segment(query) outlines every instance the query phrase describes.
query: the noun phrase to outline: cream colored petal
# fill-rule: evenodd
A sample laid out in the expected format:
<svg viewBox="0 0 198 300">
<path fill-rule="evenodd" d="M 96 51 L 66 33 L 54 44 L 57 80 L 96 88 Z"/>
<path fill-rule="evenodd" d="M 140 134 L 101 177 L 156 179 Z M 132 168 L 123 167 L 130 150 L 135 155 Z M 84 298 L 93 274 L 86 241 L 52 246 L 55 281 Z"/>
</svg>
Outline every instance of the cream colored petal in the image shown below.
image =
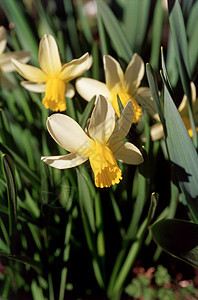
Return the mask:
<svg viewBox="0 0 198 300">
<path fill-rule="evenodd" d="M 133 97 L 151 116 L 155 118 L 156 117 L 157 119 L 157 113 L 153 99 L 151 93 L 150 89 L 146 87 L 140 87 L 142 88 L 138 88 L 137 92 L 135 93 Z"/>
<path fill-rule="evenodd" d="M 46 34 L 42 39 L 40 42 L 39 49 L 39 63 L 42 70 L 48 75 L 56 75 L 60 72 L 61 68 L 61 63 L 57 45 L 55 40 L 53 37 L 53 36 Z"/>
<path fill-rule="evenodd" d="M 11 90 L 18 87 L 18 86 L 13 83 L 1 72 L 0 73 L 0 87 Z"/>
<path fill-rule="evenodd" d="M 6 47 L 7 42 L 6 35 L 6 29 L 2 26 L 0 26 L 0 55 L 3 53 Z"/>
<path fill-rule="evenodd" d="M 151 139 L 154 141 L 161 139 L 164 135 L 163 127 L 161 123 L 158 123 L 156 124 L 152 126 L 151 125 L 150 131 Z"/>
<path fill-rule="evenodd" d="M 88 130 L 90 137 L 91 137 L 100 144 L 105 145 L 109 139 L 114 129 L 115 125 L 115 112 L 112 105 L 110 103 L 104 96 L 100 95 L 99 95 L 96 101 L 96 104 L 94 108 L 92 113 Z"/>
<path fill-rule="evenodd" d="M 65 115 L 57 113 L 52 115 L 47 119 L 46 125 L 49 132 L 52 137 L 61 147 L 70 152 L 80 153 L 86 155 L 86 151 L 88 150 L 90 146 L 92 141 L 91 140 L 85 133 L 75 120 L 74 120 L 66 115 Z"/>
<path fill-rule="evenodd" d="M 187 103 L 188 103 L 187 97 L 185 94 L 178 108 L 178 110 L 180 113 L 182 117 L 189 117 L 188 112 L 188 107 Z M 197 110 L 198 112 L 198 104 L 196 102 L 196 88 L 193 82 L 191 82 L 191 95 L 193 107 L 194 114 Z"/>
<path fill-rule="evenodd" d="M 135 53 L 132 58 L 125 72 L 125 82 L 127 90 L 129 94 L 133 95 L 135 91 L 139 86 L 144 75 L 145 69 L 144 63 L 140 56 L 139 55 Z"/>
<path fill-rule="evenodd" d="M 90 67 L 90 58 L 88 53 L 86 53 L 78 59 L 75 59 L 70 62 L 63 65 L 61 71 L 59 78 L 67 82 L 72 80 L 75 78 L 80 76 L 87 71 Z"/>
<path fill-rule="evenodd" d="M 104 55 L 103 60 L 105 73 L 106 83 L 109 90 L 111 90 L 118 84 L 122 84 L 124 81 L 124 75 L 119 63 L 112 57 L 109 55 Z"/>
<path fill-rule="evenodd" d="M 79 93 L 81 97 L 88 101 L 90 101 L 96 94 L 97 96 L 100 94 L 107 98 L 110 98 L 110 94 L 106 84 L 94 79 L 81 77 L 77 79 L 75 84 L 77 92 Z"/>
<path fill-rule="evenodd" d="M 35 83 L 28 81 L 22 81 L 20 84 L 26 89 L 32 92 L 41 93 L 45 92 L 45 90 L 46 84 L 42 83 Z"/>
<path fill-rule="evenodd" d="M 115 128 L 108 142 L 109 147 L 112 149 L 115 147 L 113 146 L 120 142 L 125 138 L 129 131 L 131 127 L 133 118 L 133 106 L 132 101 L 129 101 L 125 107 L 121 115 L 121 116 L 116 123 Z"/>
<path fill-rule="evenodd" d="M 26 79 L 32 82 L 39 82 L 37 83 L 45 82 L 47 81 L 47 77 L 43 71 L 36 67 L 24 64 L 14 59 L 11 59 L 11 60 L 19 74 Z"/>
<path fill-rule="evenodd" d="M 140 151 L 136 146 L 131 143 L 127 142 L 123 143 L 120 143 L 119 147 L 117 147 L 117 149 L 114 153 L 116 159 L 125 163 L 130 164 L 137 165 L 143 162 L 144 160 L 142 155 Z"/>
<path fill-rule="evenodd" d="M 68 98 L 73 98 L 73 97 L 75 94 L 75 90 L 73 86 L 74 85 L 72 85 L 68 83 L 67 82 L 66 87 L 65 96 Z"/>
<path fill-rule="evenodd" d="M 11 72 L 15 70 L 15 68 L 11 60 L 12 59 L 16 59 L 20 61 L 22 63 L 27 63 L 30 59 L 30 52 L 28 51 L 20 51 L 21 50 L 17 51 L 4 53 L 1 55 L 0 56 L 0 65 L 3 72 Z"/>
<path fill-rule="evenodd" d="M 79 165 L 85 162 L 88 158 L 74 153 L 71 153 L 67 155 L 51 156 L 47 156 L 41 157 L 41 160 L 52 167 L 59 169 L 66 169 L 74 167 Z"/>
</svg>

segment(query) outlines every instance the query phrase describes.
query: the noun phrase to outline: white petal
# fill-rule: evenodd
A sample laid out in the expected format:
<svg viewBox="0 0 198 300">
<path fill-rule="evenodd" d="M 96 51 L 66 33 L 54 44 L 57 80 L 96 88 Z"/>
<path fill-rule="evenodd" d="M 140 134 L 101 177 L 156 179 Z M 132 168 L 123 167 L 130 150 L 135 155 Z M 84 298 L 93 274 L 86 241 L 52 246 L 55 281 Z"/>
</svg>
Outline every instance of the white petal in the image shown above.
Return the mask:
<svg viewBox="0 0 198 300">
<path fill-rule="evenodd" d="M 71 84 L 67 83 L 66 86 L 65 96 L 68 98 L 72 98 L 75 94 L 75 90 L 73 86 Z"/>
<path fill-rule="evenodd" d="M 39 63 L 42 70 L 48 75 L 56 75 L 60 72 L 61 68 L 61 63 L 57 45 L 55 39 L 52 37 L 54 36 L 48 35 L 46 33 L 40 42 L 39 49 Z"/>
<path fill-rule="evenodd" d="M 124 81 L 124 75 L 119 63 L 112 57 L 109 55 L 104 55 L 103 59 L 104 65 L 105 74 L 106 82 L 108 89 L 111 90 L 118 84 L 122 84 Z"/>
<path fill-rule="evenodd" d="M 44 83 L 35 83 L 28 81 L 24 81 L 20 83 L 24 88 L 32 92 L 41 93 L 45 92 L 45 90 L 46 84 Z"/>
<path fill-rule="evenodd" d="M 185 94 L 178 108 L 178 110 L 180 113 L 182 117 L 189 117 L 188 112 L 188 107 L 187 103 L 188 103 L 187 97 Z M 196 88 L 193 82 L 191 82 L 191 97 L 192 101 L 193 109 L 194 114 L 196 115 L 198 110 L 198 104 L 196 102 Z"/>
<path fill-rule="evenodd" d="M 115 128 L 108 142 L 109 147 L 112 149 L 114 149 L 114 145 L 115 145 L 124 139 L 128 133 L 131 127 L 133 118 L 133 106 L 132 101 L 129 101 L 125 107 L 121 115 L 121 116 L 116 123 Z"/>
<path fill-rule="evenodd" d="M 19 74 L 26 79 L 32 82 L 45 82 L 47 81 L 47 77 L 43 71 L 36 67 L 24 64 L 14 59 L 11 59 L 11 60 Z"/>
<path fill-rule="evenodd" d="M 129 94 L 133 95 L 135 90 L 138 88 L 144 75 L 145 69 L 144 63 L 140 56 L 139 55 L 135 53 L 132 58 L 125 72 L 125 81 L 127 88 Z"/>
<path fill-rule="evenodd" d="M 163 127 L 161 123 L 158 123 L 156 124 L 152 126 L 151 125 L 150 131 L 151 139 L 154 141 L 158 140 L 162 138 L 164 134 L 163 129 Z"/>
<path fill-rule="evenodd" d="M 61 71 L 59 78 L 67 82 L 72 80 L 75 78 L 80 76 L 87 71 L 90 67 L 90 58 L 88 53 L 86 53 L 78 59 L 75 59 L 70 62 L 63 65 Z"/>
<path fill-rule="evenodd" d="M 28 51 L 20 51 L 21 50 L 17 51 L 4 53 L 1 55 L 0 56 L 0 66 L 3 72 L 11 72 L 15 70 L 15 68 L 11 60 L 12 59 L 16 59 L 23 63 L 27 63 L 30 59 L 30 52 Z"/>
<path fill-rule="evenodd" d="M 2 26 L 0 26 L 0 53 L 1 55 L 4 51 L 6 47 L 7 42 L 6 35 L 6 29 Z"/>
<path fill-rule="evenodd" d="M 100 94 L 107 98 L 110 98 L 110 94 L 106 84 L 94 79 L 81 77 L 77 79 L 75 84 L 77 92 L 79 93 L 81 97 L 88 101 L 89 101 L 96 95 L 100 95 Z"/>
<path fill-rule="evenodd" d="M 96 104 L 94 108 L 91 116 L 90 123 L 88 129 L 89 135 L 96 141 L 100 144 L 101 144 L 105 145 L 109 139 L 114 129 L 115 125 L 115 112 L 112 105 L 110 103 L 106 98 L 101 95 L 99 95 L 96 101 Z"/>
<path fill-rule="evenodd" d="M 79 165 L 85 162 L 88 158 L 75 153 L 71 153 L 67 155 L 49 156 L 47 156 L 41 157 L 41 160 L 52 167 L 59 169 L 66 169 L 74 167 Z"/>
<path fill-rule="evenodd" d="M 75 120 L 74 120 L 66 115 L 65 115 L 57 113 L 52 115 L 47 119 L 47 128 L 49 132 L 52 137 L 61 147 L 70 152 L 84 153 L 89 148 L 92 141 L 91 140 L 85 133 Z"/>
<path fill-rule="evenodd" d="M 0 87 L 11 90 L 18 87 L 16 86 L 18 85 L 16 85 L 9 80 L 4 74 L 0 72 Z"/>
<path fill-rule="evenodd" d="M 118 160 L 126 163 L 129 164 L 137 165 L 143 162 L 143 157 L 139 149 L 131 143 L 127 142 L 125 143 L 120 143 L 119 147 L 117 147 L 117 149 L 114 153 L 116 159 Z"/>
<path fill-rule="evenodd" d="M 155 118 L 155 117 L 158 118 L 157 112 L 155 106 L 151 93 L 150 89 L 146 87 L 143 87 L 139 88 L 133 97 L 151 116 Z"/>
</svg>

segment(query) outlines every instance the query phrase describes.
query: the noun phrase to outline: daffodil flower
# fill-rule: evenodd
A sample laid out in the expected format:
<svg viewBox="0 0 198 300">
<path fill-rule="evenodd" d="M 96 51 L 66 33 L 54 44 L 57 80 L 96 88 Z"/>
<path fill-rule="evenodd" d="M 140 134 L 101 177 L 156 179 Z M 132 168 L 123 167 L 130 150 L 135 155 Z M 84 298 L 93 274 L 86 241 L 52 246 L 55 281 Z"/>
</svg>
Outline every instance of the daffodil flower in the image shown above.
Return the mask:
<svg viewBox="0 0 198 300">
<path fill-rule="evenodd" d="M 65 169 L 77 166 L 83 163 L 89 159 L 95 178 L 95 184 L 97 188 L 110 187 L 111 185 L 118 184 L 122 178 L 122 173 L 115 159 L 125 162 L 125 163 L 137 165 L 143 162 L 143 158 L 141 153 L 138 148 L 131 143 L 127 142 L 122 142 L 131 127 L 133 111 L 133 106 L 131 101 L 128 102 L 120 118 L 116 124 L 115 121 L 115 112 L 112 105 L 110 103 L 106 98 L 100 95 L 97 100 L 90 119 L 86 133 L 78 124 L 78 123 L 68 116 L 61 114 L 54 114 L 47 119 L 47 129 L 52 137 L 61 147 L 70 152 L 70 154 L 58 156 L 47 156 L 41 158 L 44 162 L 53 167 L 60 169 Z"/>
<path fill-rule="evenodd" d="M 62 111 L 66 110 L 65 96 L 71 99 L 74 95 L 74 89 L 72 85 L 68 83 L 68 82 L 81 75 L 89 69 L 92 62 L 88 52 L 78 59 L 75 59 L 68 63 L 61 65 L 61 63 L 57 45 L 55 39 L 50 35 L 45 35 L 40 42 L 39 49 L 39 59 L 40 69 L 29 65 L 23 64 L 16 60 L 12 60 L 14 65 L 21 76 L 28 80 L 21 83 L 23 87 L 30 91 L 41 93 L 41 92 L 45 92 L 45 96 L 42 101 L 43 105 L 48 108 L 54 111 Z"/>
<path fill-rule="evenodd" d="M 142 107 L 145 108 L 153 117 L 156 113 L 155 108 L 151 94 L 150 89 L 146 87 L 139 87 L 139 86 L 144 75 L 145 69 L 144 63 L 140 56 L 136 54 L 134 54 L 124 74 L 119 63 L 115 59 L 109 55 L 104 55 L 103 59 L 106 83 L 101 82 L 97 80 L 89 78 L 80 78 L 76 80 L 76 88 L 78 92 L 85 100 L 90 101 L 94 95 L 98 95 L 100 94 L 106 97 L 110 102 L 113 106 L 116 113 L 119 118 L 120 114 L 117 98 L 118 94 L 124 108 L 130 99 L 133 104 L 133 123 L 137 123 L 142 115 Z"/>
<path fill-rule="evenodd" d="M 15 69 L 11 61 L 12 58 L 15 58 L 25 63 L 26 62 L 28 62 L 30 58 L 30 52 L 26 51 L 18 50 L 20 51 L 8 52 L 4 53 L 7 44 L 6 33 L 6 29 L 2 26 L 0 26 L 0 86 L 4 88 L 8 88 L 9 89 L 15 87 L 13 83 L 9 81 L 9 80 L 4 74 L 4 72 L 11 72 L 15 70 Z"/>
<path fill-rule="evenodd" d="M 193 132 L 191 126 L 188 110 L 188 102 L 187 97 L 185 94 L 178 108 L 178 110 L 181 116 L 186 127 L 191 138 L 193 137 Z M 191 91 L 192 105 L 193 115 L 197 133 L 198 133 L 198 100 L 196 97 L 196 90 L 195 86 L 193 82 L 191 82 Z M 163 127 L 161 123 L 157 123 L 151 127 L 150 134 L 151 132 L 151 137 L 153 141 L 158 140 L 162 138 L 164 134 L 163 129 Z"/>
</svg>

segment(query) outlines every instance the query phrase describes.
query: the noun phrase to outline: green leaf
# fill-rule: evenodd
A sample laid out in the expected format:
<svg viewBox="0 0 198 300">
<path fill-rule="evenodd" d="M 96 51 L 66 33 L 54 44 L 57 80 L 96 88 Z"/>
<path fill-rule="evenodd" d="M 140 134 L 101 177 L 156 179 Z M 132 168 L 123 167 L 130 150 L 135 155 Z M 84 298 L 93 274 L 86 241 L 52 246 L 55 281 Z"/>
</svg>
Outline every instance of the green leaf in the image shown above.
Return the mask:
<svg viewBox="0 0 198 300">
<path fill-rule="evenodd" d="M 178 0 L 168 0 L 169 18 L 170 26 L 175 48 L 176 57 L 183 88 L 185 93 L 187 96 L 189 101 L 191 101 L 191 96 L 190 83 L 191 73 L 189 59 L 188 47 L 185 28 L 184 22 L 180 5 Z"/>
<path fill-rule="evenodd" d="M 150 229 L 152 233 L 154 241 L 167 252 L 172 255 L 192 265 L 198 269 L 198 225 L 193 223 L 181 220 L 171 219 L 167 220 L 162 220 L 152 225 Z"/>
<path fill-rule="evenodd" d="M 198 157 L 197 153 L 182 119 L 165 84 L 164 87 L 164 117 L 166 121 L 167 138 L 166 136 L 168 150 L 171 161 L 174 164 L 177 178 L 184 193 L 190 209 L 194 217 L 198 220 L 198 189 L 197 185 L 198 179 Z"/>
<path fill-rule="evenodd" d="M 80 121 L 79 122 L 81 127 L 84 129 L 86 126 L 88 119 L 89 118 L 91 113 L 94 106 L 95 101 L 96 97 L 94 96 L 90 102 L 89 101 L 85 108 L 80 118 Z"/>
<path fill-rule="evenodd" d="M 190 65 L 192 72 L 196 71 L 198 58 L 198 45 L 197 41 L 198 23 L 198 1 L 194 3 L 194 4 L 189 15 L 189 17 L 187 21 L 187 27 L 186 29 L 187 35 L 189 42 L 189 53 Z"/>
<path fill-rule="evenodd" d="M 25 16 L 24 8 L 19 1 L 12 1 L 2 0 L 1 3 L 3 9 L 8 19 L 11 23 L 14 23 L 15 29 L 20 40 L 20 42 L 24 49 L 29 50 L 31 50 L 31 54 L 34 61 L 37 61 L 38 49 L 38 44 L 31 26 Z"/>
<path fill-rule="evenodd" d="M 89 188 L 88 183 L 83 175 L 83 168 L 82 166 L 78 168 L 80 168 L 80 173 L 77 169 L 78 188 L 79 194 L 79 200 L 82 211 L 87 216 L 89 223 L 91 229 L 94 234 L 95 230 L 95 220 L 93 206 L 93 199 L 91 196 Z"/>
<path fill-rule="evenodd" d="M 151 92 L 156 108 L 157 112 L 159 116 L 164 129 L 165 129 L 165 122 L 163 114 L 162 107 L 160 102 L 159 93 L 158 87 L 157 80 L 156 76 L 151 66 L 147 62 L 146 68 L 146 72 L 148 80 L 149 85 Z"/>
<path fill-rule="evenodd" d="M 14 233 L 16 229 L 17 213 L 17 196 L 15 178 L 14 169 L 14 165 L 13 161 L 9 155 L 5 154 L 2 157 L 4 170 L 5 172 L 7 184 L 8 200 L 9 220 L 9 234 L 11 237 Z"/>
<path fill-rule="evenodd" d="M 21 263 L 28 265 L 33 268 L 39 273 L 41 273 L 41 264 L 38 262 L 29 257 L 25 256 L 10 254 L 4 253 L 0 253 L 0 257 L 4 257 L 9 259 L 14 260 Z"/>
<path fill-rule="evenodd" d="M 155 7 L 153 19 L 153 32 L 152 37 L 153 35 L 152 42 L 151 55 L 150 62 L 155 71 L 156 70 L 158 69 L 159 62 L 160 48 L 162 32 L 163 19 L 164 15 L 164 11 L 162 5 L 162 1 L 160 0 L 158 0 Z"/>
<path fill-rule="evenodd" d="M 12 156 L 18 169 L 22 171 L 23 174 L 24 172 L 25 178 L 25 179 L 30 181 L 34 186 L 40 189 L 40 181 L 36 174 L 28 168 L 27 164 L 11 149 L 7 146 L 0 143 L 0 150 L 7 153 L 11 156 Z"/>
<path fill-rule="evenodd" d="M 142 223 L 139 228 L 138 232 L 137 232 L 135 241 L 133 242 L 132 243 L 129 249 L 126 257 L 124 261 L 123 260 L 123 253 L 122 253 L 125 249 L 126 245 L 123 245 L 123 247 L 118 256 L 118 258 L 120 261 L 120 270 L 118 270 L 118 263 L 115 269 L 115 266 L 111 275 L 109 283 L 107 292 L 109 298 L 114 299 L 121 289 L 131 269 L 135 262 L 142 245 L 144 236 L 147 230 L 147 228 L 151 221 L 154 215 L 156 208 L 158 200 L 158 194 L 156 193 L 152 193 L 151 198 L 149 210 L 147 216 Z"/>
<path fill-rule="evenodd" d="M 100 17 L 101 17 L 106 30 L 109 36 L 112 41 L 118 56 L 122 58 L 127 62 L 131 60 L 133 53 L 130 46 L 128 41 L 127 38 L 122 30 L 120 25 L 118 21 L 114 15 L 111 10 L 105 2 L 101 0 L 96 0 L 96 1 L 98 8 L 98 13 Z"/>
</svg>

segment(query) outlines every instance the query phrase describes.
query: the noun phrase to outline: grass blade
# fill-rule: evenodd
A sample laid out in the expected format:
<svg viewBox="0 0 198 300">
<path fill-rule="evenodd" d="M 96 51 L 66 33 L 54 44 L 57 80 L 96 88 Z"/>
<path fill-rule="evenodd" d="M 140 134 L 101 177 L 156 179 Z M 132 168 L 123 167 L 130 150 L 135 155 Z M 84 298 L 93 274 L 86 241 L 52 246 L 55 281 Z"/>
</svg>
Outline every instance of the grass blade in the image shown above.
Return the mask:
<svg viewBox="0 0 198 300">
<path fill-rule="evenodd" d="M 4 170 L 5 172 L 7 184 L 8 200 L 9 220 L 9 235 L 12 236 L 13 236 L 16 230 L 17 214 L 17 196 L 15 179 L 14 168 L 14 164 L 10 156 L 6 154 L 5 153 L 2 157 Z"/>
<path fill-rule="evenodd" d="M 107 32 L 109 36 L 113 43 L 113 44 L 118 56 L 122 58 L 127 62 L 130 61 L 131 57 L 132 57 L 133 53 L 126 37 L 120 26 L 120 25 L 118 21 L 115 17 L 111 10 L 105 2 L 100 0 L 96 0 L 96 1 L 98 8 L 98 13 L 101 18 Z"/>
</svg>

